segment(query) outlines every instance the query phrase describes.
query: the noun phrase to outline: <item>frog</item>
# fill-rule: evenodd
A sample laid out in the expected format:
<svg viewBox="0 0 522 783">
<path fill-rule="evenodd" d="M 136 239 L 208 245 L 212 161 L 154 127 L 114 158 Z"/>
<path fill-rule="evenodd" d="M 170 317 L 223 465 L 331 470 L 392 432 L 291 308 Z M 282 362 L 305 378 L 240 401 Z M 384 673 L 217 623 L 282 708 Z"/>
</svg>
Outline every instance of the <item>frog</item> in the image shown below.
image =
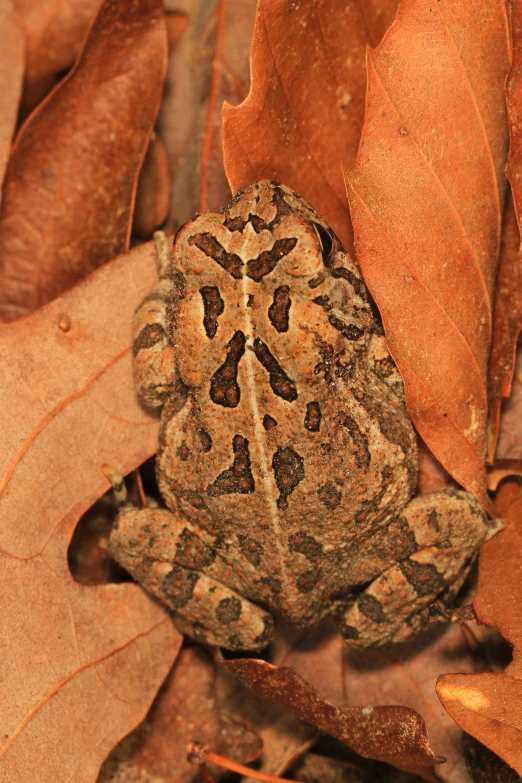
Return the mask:
<svg viewBox="0 0 522 783">
<path fill-rule="evenodd" d="M 133 365 L 137 396 L 145 407 L 161 409 L 156 476 L 165 507 L 134 508 L 120 485 L 121 507 L 109 541 L 110 551 L 135 580 L 171 610 L 177 628 L 194 639 L 227 650 L 260 651 L 270 642 L 276 618 L 298 628 L 308 628 L 333 615 L 347 644 L 362 649 L 406 640 L 427 626 L 432 603 L 453 601 L 480 546 L 490 534 L 491 524 L 476 498 L 462 489 L 447 489 L 415 497 L 419 465 L 417 436 L 406 411 L 403 381 L 388 350 L 383 330 L 357 265 L 328 224 L 308 202 L 282 183 L 263 180 L 241 188 L 223 210 L 203 213 L 181 226 L 160 265 L 158 282 L 137 309 L 133 324 Z"/>
</svg>

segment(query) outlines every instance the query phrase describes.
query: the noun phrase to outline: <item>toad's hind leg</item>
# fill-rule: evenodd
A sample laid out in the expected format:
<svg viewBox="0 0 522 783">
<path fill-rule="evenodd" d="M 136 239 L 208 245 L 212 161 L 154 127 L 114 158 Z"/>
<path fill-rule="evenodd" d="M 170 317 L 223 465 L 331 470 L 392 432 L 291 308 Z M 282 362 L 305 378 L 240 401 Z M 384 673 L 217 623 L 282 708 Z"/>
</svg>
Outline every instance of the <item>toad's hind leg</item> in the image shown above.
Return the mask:
<svg viewBox="0 0 522 783">
<path fill-rule="evenodd" d="M 155 508 L 137 510 L 127 503 L 122 509 L 110 536 L 109 547 L 118 561 L 146 590 L 154 595 L 175 612 L 174 621 L 181 631 L 207 643 L 235 650 L 260 650 L 268 643 L 272 634 L 273 622 L 270 614 L 226 586 L 212 574 L 226 574 L 227 566 L 220 559 L 209 535 L 204 541 L 181 519 L 169 511 Z"/>
<path fill-rule="evenodd" d="M 385 568 L 364 590 L 345 613 L 340 630 L 347 642 L 352 646 L 363 648 L 392 642 L 403 641 L 427 625 L 429 604 L 439 596 L 455 595 L 463 582 L 476 552 L 490 532 L 487 517 L 475 499 L 465 491 L 431 493 L 411 501 L 400 516 L 369 543 L 366 549 L 368 560 L 375 567 L 380 559 Z"/>
</svg>

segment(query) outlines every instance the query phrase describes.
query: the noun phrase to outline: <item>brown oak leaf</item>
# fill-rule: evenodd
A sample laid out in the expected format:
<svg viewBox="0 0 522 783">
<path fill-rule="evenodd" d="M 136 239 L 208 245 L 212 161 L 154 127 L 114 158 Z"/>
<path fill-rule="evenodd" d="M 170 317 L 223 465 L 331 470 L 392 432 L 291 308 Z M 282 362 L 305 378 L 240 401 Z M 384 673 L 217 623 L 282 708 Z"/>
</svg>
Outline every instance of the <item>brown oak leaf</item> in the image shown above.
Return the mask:
<svg viewBox="0 0 522 783">
<path fill-rule="evenodd" d="M 31 311 L 57 295 L 87 274 L 128 247 L 136 182 L 161 97 L 165 73 L 167 44 L 161 0 L 141 0 L 128 4 L 113 0 L 105 0 L 93 24 L 74 68 L 28 119 L 16 139 L 8 165 L 0 221 L 0 319 L 11 320 Z"/>
<path fill-rule="evenodd" d="M 180 646 L 181 638 L 166 614 L 135 584 L 115 584 L 87 587 L 74 582 L 67 565 L 67 548 L 78 519 L 109 486 L 100 466 L 109 462 L 126 474 L 146 459 L 156 449 L 157 421 L 138 406 L 132 382 L 130 325 L 134 309 L 155 281 L 154 249 L 149 243 L 111 262 L 67 293 L 23 320 L 0 326 L 0 425 L 3 435 L 0 474 L 0 550 L 2 562 L 2 602 L 0 723 L 1 727 L 0 780 L 52 783 L 63 779 L 94 783 L 100 766 L 115 744 L 143 719 Z"/>
<path fill-rule="evenodd" d="M 485 486 L 485 440 L 488 409 L 486 383 L 492 328 L 492 311 L 500 242 L 500 227 L 506 188 L 504 172 L 508 139 L 503 87 L 509 64 L 508 26 L 504 1 L 496 0 L 486 6 L 479 0 L 402 0 L 396 20 L 377 49 L 368 53 L 368 83 L 365 120 L 356 164 L 346 175 L 357 255 L 366 282 L 380 310 L 389 348 L 404 379 L 408 412 L 424 441 L 449 473 L 490 508 Z"/>
</svg>

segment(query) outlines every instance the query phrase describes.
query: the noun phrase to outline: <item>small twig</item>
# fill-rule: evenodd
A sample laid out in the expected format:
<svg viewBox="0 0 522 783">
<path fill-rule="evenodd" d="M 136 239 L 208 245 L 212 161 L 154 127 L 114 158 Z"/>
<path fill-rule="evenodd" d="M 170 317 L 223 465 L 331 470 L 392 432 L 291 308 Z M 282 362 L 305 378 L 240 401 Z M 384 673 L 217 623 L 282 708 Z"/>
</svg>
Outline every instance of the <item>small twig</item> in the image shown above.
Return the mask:
<svg viewBox="0 0 522 783">
<path fill-rule="evenodd" d="M 148 505 L 146 496 L 144 490 L 143 483 L 140 470 L 138 467 L 135 472 L 136 480 L 140 501 L 142 508 L 147 508 Z"/>
<path fill-rule="evenodd" d="M 189 762 L 198 765 L 201 772 L 204 767 L 206 773 L 205 762 L 210 762 L 229 770 L 268 783 L 292 783 L 288 779 L 282 778 L 257 771 L 207 750 L 205 746 L 197 742 L 192 742 L 187 745 L 187 758 Z M 205 782 L 211 783 L 212 778 L 208 777 Z"/>
</svg>

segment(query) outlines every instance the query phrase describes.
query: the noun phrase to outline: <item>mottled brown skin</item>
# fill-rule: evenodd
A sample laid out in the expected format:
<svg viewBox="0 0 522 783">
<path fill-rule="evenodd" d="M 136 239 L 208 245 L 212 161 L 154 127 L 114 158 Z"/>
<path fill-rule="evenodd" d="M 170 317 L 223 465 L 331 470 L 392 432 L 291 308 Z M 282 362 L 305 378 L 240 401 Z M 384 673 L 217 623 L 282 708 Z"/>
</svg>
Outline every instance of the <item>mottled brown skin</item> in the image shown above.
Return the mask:
<svg viewBox="0 0 522 783">
<path fill-rule="evenodd" d="M 418 469 L 415 433 L 405 411 L 402 384 L 370 307 L 359 271 L 327 224 L 304 200 L 282 185 L 265 180 L 242 189 L 221 213 L 206 213 L 184 225 L 175 238 L 172 262 L 137 312 L 134 325 L 135 376 L 139 397 L 148 406 L 163 406 L 157 465 L 159 487 L 169 510 L 123 508 L 110 543 L 119 560 L 143 585 L 175 610 L 178 626 L 194 637 L 232 649 L 260 649 L 270 639 L 273 615 L 281 615 L 295 625 L 309 626 L 331 612 L 341 615 L 340 628 L 347 641 L 359 647 L 405 639 L 425 624 L 430 601 L 456 591 L 488 529 L 486 517 L 474 499 L 465 493 L 435 493 L 413 501 Z"/>
</svg>

